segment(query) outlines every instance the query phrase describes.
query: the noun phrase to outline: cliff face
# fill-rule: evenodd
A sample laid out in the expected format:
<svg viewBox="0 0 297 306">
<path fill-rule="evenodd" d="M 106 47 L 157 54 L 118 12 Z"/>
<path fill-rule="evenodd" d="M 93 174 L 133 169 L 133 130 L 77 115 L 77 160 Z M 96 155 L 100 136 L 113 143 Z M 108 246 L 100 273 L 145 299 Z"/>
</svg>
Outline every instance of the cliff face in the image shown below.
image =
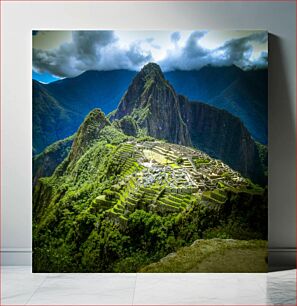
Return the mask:
<svg viewBox="0 0 297 306">
<path fill-rule="evenodd" d="M 193 146 L 202 150 L 214 157 L 224 161 L 234 169 L 258 183 L 265 183 L 262 166 L 259 155 L 258 149 L 255 142 L 251 137 L 248 131 L 240 120 L 226 111 L 215 108 L 203 103 L 197 102 L 190 102 L 184 96 L 179 96 L 179 101 L 184 120 L 187 124 Z"/>
<path fill-rule="evenodd" d="M 267 130 L 268 126 L 267 113 L 267 80 L 268 76 L 267 69 L 247 70 L 243 70 L 234 65 L 218 67 L 207 65 L 196 71 L 176 71 L 166 72 L 165 76 L 179 94 L 186 96 L 191 101 L 202 101 L 207 104 L 227 111 L 240 119 L 249 132 L 255 140 L 263 144 L 267 144 Z"/>
<path fill-rule="evenodd" d="M 120 130 L 125 134 L 131 136 L 137 137 L 138 133 L 139 133 L 137 124 L 136 121 L 130 116 L 128 115 L 119 120 L 114 121 L 114 126 Z"/>
<path fill-rule="evenodd" d="M 141 130 L 146 134 L 160 139 L 164 139 L 170 142 L 186 145 L 191 145 L 190 135 L 186 125 L 183 121 L 180 111 L 178 97 L 169 83 L 165 80 L 162 72 L 159 66 L 151 63 L 145 66 L 135 78 L 120 102 L 117 110 L 113 116 L 111 116 L 111 120 L 120 119 L 127 115 L 131 115 Z"/>
</svg>

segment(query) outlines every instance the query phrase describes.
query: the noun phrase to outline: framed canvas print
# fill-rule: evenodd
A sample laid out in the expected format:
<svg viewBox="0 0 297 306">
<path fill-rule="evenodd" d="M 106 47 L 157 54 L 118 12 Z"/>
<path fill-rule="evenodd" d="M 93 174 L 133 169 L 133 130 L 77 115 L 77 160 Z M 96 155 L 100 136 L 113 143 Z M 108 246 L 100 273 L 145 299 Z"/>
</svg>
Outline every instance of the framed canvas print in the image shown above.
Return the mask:
<svg viewBox="0 0 297 306">
<path fill-rule="evenodd" d="M 267 221 L 268 209 L 267 186 L 267 91 L 268 35 L 266 31 L 244 30 L 209 31 L 205 30 L 171 31 L 32 31 L 33 102 L 33 272 L 267 272 Z"/>
</svg>

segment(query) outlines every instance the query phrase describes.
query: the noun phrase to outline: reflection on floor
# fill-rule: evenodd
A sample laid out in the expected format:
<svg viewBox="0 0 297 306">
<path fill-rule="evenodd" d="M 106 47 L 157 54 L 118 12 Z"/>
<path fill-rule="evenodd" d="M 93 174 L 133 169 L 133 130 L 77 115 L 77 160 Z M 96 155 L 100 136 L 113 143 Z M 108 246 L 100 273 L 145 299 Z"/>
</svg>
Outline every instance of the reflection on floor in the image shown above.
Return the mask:
<svg viewBox="0 0 297 306">
<path fill-rule="evenodd" d="M 204 305 L 222 304 L 227 305 L 256 305 L 275 304 L 296 305 L 296 270 L 290 270 L 265 274 L 256 273 L 250 274 L 239 273 L 233 274 L 216 273 L 176 274 L 82 274 L 31 274 L 31 267 L 2 267 L 1 273 L 2 281 L 1 305 L 85 305 L 106 305 L 110 304 L 143 305 L 153 304 L 179 305 L 183 304 Z"/>
</svg>

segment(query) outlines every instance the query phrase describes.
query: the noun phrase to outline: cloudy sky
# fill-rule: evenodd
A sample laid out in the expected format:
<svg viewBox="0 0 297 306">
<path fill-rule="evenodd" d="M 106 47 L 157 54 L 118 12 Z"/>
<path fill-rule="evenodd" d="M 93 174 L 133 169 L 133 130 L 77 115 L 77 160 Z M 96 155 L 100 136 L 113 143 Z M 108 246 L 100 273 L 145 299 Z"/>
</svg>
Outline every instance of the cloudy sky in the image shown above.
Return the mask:
<svg viewBox="0 0 297 306">
<path fill-rule="evenodd" d="M 88 70 L 110 70 L 119 69 L 140 70 L 142 66 L 149 62 L 155 62 L 159 64 L 163 71 L 182 70 L 197 70 L 206 65 L 223 66 L 236 65 L 244 69 L 262 68 L 267 66 L 268 37 L 266 32 L 260 31 L 142 31 L 33 31 L 33 78 L 43 82 L 49 82 L 59 78 L 74 77 Z"/>
</svg>

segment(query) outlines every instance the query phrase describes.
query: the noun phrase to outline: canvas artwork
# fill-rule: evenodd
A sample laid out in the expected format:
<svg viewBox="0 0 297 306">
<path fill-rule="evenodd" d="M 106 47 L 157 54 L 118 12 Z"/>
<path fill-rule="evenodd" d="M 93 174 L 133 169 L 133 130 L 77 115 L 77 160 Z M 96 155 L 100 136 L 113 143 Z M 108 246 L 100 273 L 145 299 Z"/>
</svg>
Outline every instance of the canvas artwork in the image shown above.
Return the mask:
<svg viewBox="0 0 297 306">
<path fill-rule="evenodd" d="M 266 31 L 199 31 L 36 31 L 32 32 L 33 140 L 33 272 L 267 272 L 267 219 L 268 211 L 267 188 L 267 91 L 268 35 Z"/>
</svg>

